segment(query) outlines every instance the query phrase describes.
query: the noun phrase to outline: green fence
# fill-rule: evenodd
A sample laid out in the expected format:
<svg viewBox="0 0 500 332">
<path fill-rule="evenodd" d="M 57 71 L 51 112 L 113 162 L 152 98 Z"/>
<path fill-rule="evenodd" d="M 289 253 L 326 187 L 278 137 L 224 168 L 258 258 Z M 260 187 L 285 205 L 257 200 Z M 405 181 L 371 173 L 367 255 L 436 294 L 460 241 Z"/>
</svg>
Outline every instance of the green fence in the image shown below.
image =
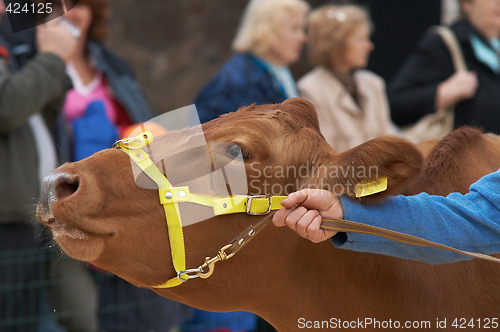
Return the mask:
<svg viewBox="0 0 500 332">
<path fill-rule="evenodd" d="M 118 332 L 133 331 L 160 331 L 165 332 L 172 328 L 188 315 L 190 308 L 161 297 L 148 290 L 138 288 L 111 274 L 96 271 L 84 263 L 76 261 L 62 254 L 58 247 L 0 252 L 0 332 L 7 332 L 79 332 L 114 331 Z M 29 265 L 29 271 L 25 270 Z M 19 308 L 13 311 L 13 307 Z"/>
</svg>

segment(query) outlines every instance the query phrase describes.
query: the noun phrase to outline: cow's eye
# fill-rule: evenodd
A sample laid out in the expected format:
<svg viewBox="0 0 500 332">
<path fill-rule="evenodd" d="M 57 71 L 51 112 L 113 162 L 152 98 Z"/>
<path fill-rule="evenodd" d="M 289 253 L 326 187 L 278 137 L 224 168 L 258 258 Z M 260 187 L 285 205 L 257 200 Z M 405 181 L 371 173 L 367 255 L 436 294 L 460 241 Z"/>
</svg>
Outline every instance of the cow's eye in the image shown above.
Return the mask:
<svg viewBox="0 0 500 332">
<path fill-rule="evenodd" d="M 249 153 L 245 150 L 241 148 L 240 147 L 239 145 L 235 144 L 231 144 L 226 148 L 226 152 L 231 156 L 234 158 L 238 158 L 241 155 L 245 161 L 246 160 L 250 158 L 250 157 Z"/>
</svg>

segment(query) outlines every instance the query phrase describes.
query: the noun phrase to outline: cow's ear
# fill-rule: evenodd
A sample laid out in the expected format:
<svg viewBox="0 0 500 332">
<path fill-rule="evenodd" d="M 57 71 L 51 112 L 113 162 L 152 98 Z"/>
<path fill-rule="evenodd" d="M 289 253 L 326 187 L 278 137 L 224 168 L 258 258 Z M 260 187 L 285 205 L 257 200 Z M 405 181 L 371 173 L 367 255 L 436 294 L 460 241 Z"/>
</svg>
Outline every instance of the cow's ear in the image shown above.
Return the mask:
<svg viewBox="0 0 500 332">
<path fill-rule="evenodd" d="M 319 132 L 319 125 L 318 116 L 314 105 L 305 99 L 301 98 L 293 98 L 285 100 L 280 106 L 280 109 L 288 116 L 284 121 L 289 124 L 296 128 L 305 128 L 303 127 L 312 128 Z M 291 118 L 293 121 L 291 122 Z"/>
<path fill-rule="evenodd" d="M 374 200 L 389 195 L 401 194 L 422 172 L 424 157 L 415 145 L 402 138 L 391 136 L 386 136 L 370 140 L 356 147 L 346 151 L 338 155 L 336 163 L 340 165 L 337 183 L 341 185 L 345 191 L 344 193 L 353 198 L 361 198 L 364 200 Z"/>
</svg>

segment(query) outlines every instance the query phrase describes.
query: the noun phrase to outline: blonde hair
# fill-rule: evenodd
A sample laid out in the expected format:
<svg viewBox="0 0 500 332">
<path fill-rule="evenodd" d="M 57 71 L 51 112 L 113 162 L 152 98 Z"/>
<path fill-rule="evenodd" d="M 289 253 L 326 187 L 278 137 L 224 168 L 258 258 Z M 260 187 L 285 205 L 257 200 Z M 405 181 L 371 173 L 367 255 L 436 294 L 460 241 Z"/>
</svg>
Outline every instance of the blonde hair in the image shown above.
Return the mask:
<svg viewBox="0 0 500 332">
<path fill-rule="evenodd" d="M 289 15 L 306 15 L 310 7 L 304 0 L 251 0 L 248 4 L 243 15 L 237 34 L 232 44 L 232 49 L 237 52 L 250 52 L 261 57 L 277 39 L 277 29 L 288 19 Z"/>
<path fill-rule="evenodd" d="M 308 25 L 308 52 L 310 61 L 314 65 L 320 65 L 328 67 L 332 67 L 332 60 L 341 57 L 345 49 L 345 41 L 349 34 L 357 27 L 362 24 L 368 24 L 371 30 L 373 30 L 373 25 L 366 10 L 356 5 L 329 5 L 320 8 L 312 12 L 309 18 Z"/>
</svg>

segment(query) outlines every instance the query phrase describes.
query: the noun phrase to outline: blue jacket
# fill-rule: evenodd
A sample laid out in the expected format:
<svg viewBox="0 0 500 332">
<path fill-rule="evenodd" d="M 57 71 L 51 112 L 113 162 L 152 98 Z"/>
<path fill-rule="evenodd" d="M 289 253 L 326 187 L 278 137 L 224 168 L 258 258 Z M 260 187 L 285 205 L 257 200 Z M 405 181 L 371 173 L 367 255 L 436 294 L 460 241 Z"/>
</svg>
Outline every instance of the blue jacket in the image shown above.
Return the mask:
<svg viewBox="0 0 500 332">
<path fill-rule="evenodd" d="M 223 66 L 216 74 L 208 84 L 203 88 L 195 99 L 195 103 L 199 114 L 201 123 L 206 122 L 218 117 L 223 114 L 236 111 L 239 107 L 254 104 L 258 104 L 279 103 L 285 100 L 285 95 L 280 85 L 274 78 L 265 65 L 258 59 L 254 56 L 248 53 L 242 54 L 237 52 Z"/>
<path fill-rule="evenodd" d="M 446 197 L 436 196 L 431 196 L 425 193 L 414 196 L 399 196 L 391 198 L 380 205 L 372 206 L 364 206 L 346 197 L 341 197 L 342 205 L 345 219 L 351 220 L 408 234 L 453 247 L 462 250 L 487 254 L 500 253 L 500 169 L 495 172 L 484 177 L 470 187 L 470 192 L 465 195 L 453 193 Z M 358 251 L 375 253 L 422 261 L 433 264 L 452 262 L 469 259 L 470 257 L 446 251 L 436 249 L 406 245 L 383 238 L 370 235 L 350 233 L 339 233 L 332 238 L 335 247 Z"/>
</svg>

